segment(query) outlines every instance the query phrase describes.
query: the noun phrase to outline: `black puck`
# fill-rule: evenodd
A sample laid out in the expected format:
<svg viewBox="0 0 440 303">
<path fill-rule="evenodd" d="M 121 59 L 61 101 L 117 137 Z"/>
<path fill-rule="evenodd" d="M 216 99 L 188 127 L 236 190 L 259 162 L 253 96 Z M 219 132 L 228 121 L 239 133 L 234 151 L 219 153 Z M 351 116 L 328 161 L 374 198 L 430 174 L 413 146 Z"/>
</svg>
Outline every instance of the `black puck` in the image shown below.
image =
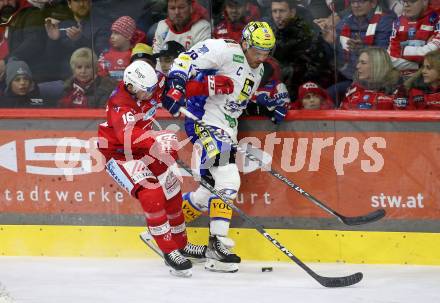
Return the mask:
<svg viewBox="0 0 440 303">
<path fill-rule="evenodd" d="M 261 270 L 263 272 L 272 272 L 273 270 L 273 268 L 271 267 L 262 267 Z"/>
</svg>

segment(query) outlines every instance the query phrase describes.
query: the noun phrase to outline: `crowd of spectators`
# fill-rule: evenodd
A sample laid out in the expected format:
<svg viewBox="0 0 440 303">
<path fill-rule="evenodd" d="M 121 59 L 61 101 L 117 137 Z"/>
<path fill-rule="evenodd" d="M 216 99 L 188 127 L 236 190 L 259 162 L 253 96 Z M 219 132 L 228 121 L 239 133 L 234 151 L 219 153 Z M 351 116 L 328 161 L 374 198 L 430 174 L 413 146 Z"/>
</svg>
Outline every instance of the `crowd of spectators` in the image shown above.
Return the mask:
<svg viewBox="0 0 440 303">
<path fill-rule="evenodd" d="M 323 109 L 372 109 L 391 110 L 440 109 L 440 0 L 225 0 L 221 1 L 201 0 L 135 0 L 131 1 L 101 0 L 0 0 L 0 107 L 17 108 L 43 107 L 86 108 L 103 108 L 108 97 L 121 79 L 126 66 L 134 60 L 144 60 L 166 75 L 174 58 L 198 42 L 211 38 L 231 39 L 240 42 L 242 28 L 251 20 L 267 21 L 273 29 L 277 40 L 275 49 L 265 65 L 265 74 L 259 90 L 281 99 L 288 109 L 318 110 Z M 276 120 L 271 108 L 280 104 L 261 99 L 268 94 L 257 94 L 245 113 L 267 115 Z"/>
</svg>

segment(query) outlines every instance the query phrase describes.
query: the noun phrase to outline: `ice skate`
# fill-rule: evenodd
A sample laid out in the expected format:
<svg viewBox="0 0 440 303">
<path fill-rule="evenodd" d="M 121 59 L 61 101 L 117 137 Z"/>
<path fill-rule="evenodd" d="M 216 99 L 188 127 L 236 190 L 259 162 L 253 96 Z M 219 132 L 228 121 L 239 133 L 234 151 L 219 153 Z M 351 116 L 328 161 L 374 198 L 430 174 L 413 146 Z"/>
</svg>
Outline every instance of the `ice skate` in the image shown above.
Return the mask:
<svg viewBox="0 0 440 303">
<path fill-rule="evenodd" d="M 206 256 L 207 246 L 205 245 L 196 245 L 188 242 L 186 246 L 182 249 L 180 251 L 182 255 L 183 256 L 191 260 L 191 262 L 196 263 L 201 263 L 205 261 L 206 260 Z"/>
<path fill-rule="evenodd" d="M 241 261 L 241 258 L 229 250 L 229 248 L 224 244 L 227 238 L 219 236 L 210 236 L 208 248 L 206 254 L 207 259 L 205 265 L 205 269 L 212 271 L 219 272 L 229 272 L 233 273 L 238 271 L 238 265 Z"/>
<path fill-rule="evenodd" d="M 170 273 L 173 275 L 180 277 L 191 277 L 192 275 L 192 265 L 191 261 L 186 258 L 181 254 L 179 250 L 175 250 L 167 254 L 165 253 L 163 254 L 166 265 L 170 267 Z"/>
</svg>

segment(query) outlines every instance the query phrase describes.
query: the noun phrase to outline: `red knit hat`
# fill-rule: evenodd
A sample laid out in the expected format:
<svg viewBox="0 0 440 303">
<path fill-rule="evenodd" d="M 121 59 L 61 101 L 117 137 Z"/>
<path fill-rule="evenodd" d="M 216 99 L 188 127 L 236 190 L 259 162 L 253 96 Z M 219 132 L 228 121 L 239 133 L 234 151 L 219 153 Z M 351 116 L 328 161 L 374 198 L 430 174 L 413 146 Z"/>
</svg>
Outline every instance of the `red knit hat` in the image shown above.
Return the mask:
<svg viewBox="0 0 440 303">
<path fill-rule="evenodd" d="M 315 83 L 313 82 L 307 82 L 305 83 L 299 87 L 298 94 L 297 105 L 300 110 L 302 107 L 302 101 L 303 99 L 308 93 L 312 93 L 318 95 L 322 98 L 321 102 L 320 109 L 333 109 L 334 107 L 334 102 L 328 94 L 327 91 L 322 88 Z"/>
<path fill-rule="evenodd" d="M 136 25 L 134 19 L 128 16 L 123 16 L 119 18 L 112 24 L 111 31 L 112 29 L 112 31 L 120 34 L 129 40 L 131 40 L 136 29 Z"/>
<path fill-rule="evenodd" d="M 313 82 L 307 82 L 305 83 L 299 87 L 298 95 L 298 99 L 301 100 L 303 99 L 305 95 L 309 93 L 313 93 L 318 95 L 322 97 L 323 99 L 327 99 L 329 97 L 328 96 L 325 90 L 321 88 L 316 84 Z"/>
</svg>

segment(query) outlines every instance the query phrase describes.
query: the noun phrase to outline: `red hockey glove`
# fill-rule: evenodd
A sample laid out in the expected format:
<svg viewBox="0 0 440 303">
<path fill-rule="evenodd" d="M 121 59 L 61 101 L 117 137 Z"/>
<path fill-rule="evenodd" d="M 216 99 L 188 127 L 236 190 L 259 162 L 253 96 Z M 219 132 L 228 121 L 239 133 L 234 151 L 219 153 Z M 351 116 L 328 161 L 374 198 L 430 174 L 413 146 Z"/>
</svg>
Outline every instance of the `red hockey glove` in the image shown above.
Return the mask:
<svg viewBox="0 0 440 303">
<path fill-rule="evenodd" d="M 234 85 L 232 79 L 226 76 L 220 75 L 211 75 L 209 76 L 205 76 L 204 81 L 207 85 L 207 95 L 211 96 L 215 95 L 224 94 L 230 94 L 232 93 L 234 89 Z"/>
</svg>

